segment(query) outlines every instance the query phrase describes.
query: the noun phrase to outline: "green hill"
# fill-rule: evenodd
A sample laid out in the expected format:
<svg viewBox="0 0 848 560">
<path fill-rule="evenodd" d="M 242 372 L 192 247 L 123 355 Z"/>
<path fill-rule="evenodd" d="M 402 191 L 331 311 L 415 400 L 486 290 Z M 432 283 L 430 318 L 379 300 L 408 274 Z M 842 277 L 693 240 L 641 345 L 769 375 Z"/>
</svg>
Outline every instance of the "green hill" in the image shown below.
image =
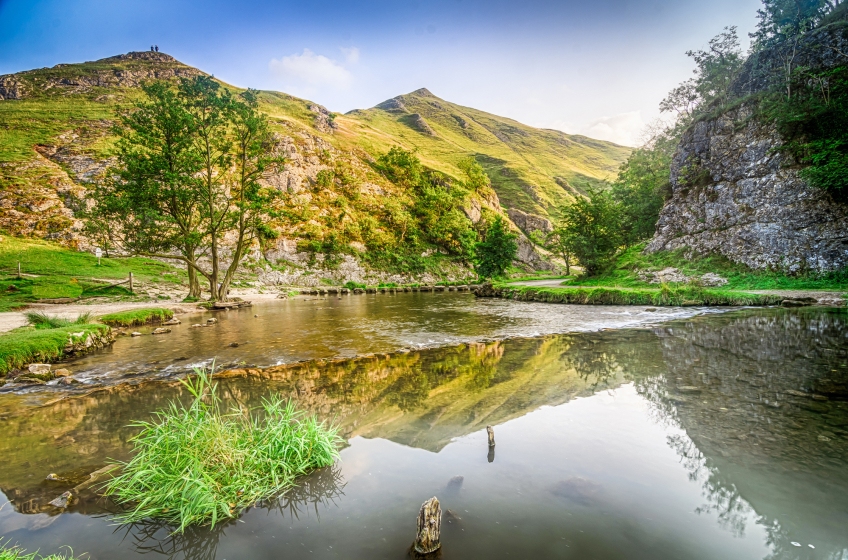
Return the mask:
<svg viewBox="0 0 848 560">
<path fill-rule="evenodd" d="M 446 176 L 446 182 L 464 178 L 456 163 L 471 156 L 482 165 L 491 178 L 493 190 L 471 194 L 462 210 L 473 223 L 486 208 L 497 213 L 502 206 L 544 216 L 555 214 L 556 205 L 586 187 L 612 177 L 631 149 L 557 131 L 536 129 L 505 118 L 449 103 L 423 89 L 391 99 L 373 108 L 337 115 L 314 103 L 278 92 L 264 91 L 260 93 L 260 108 L 268 115 L 275 134 L 274 151 L 286 157 L 285 170 L 265 179 L 285 194 L 287 207 L 284 218 L 270 225 L 281 234 L 276 247 L 262 247 L 276 259 L 292 261 L 296 253 L 337 251 L 366 257 L 376 249 L 396 251 L 405 236 L 397 231 L 415 204 L 417 193 L 390 183 L 374 166 L 375 159 L 395 145 L 415 151 L 425 166 Z M 114 138 L 111 129 L 117 112 L 130 105 L 142 95 L 139 86 L 146 81 L 199 75 L 201 71 L 183 64 L 164 53 L 137 52 L 79 64 L 65 64 L 0 77 L 0 230 L 10 234 L 51 239 L 72 247 L 88 246 L 77 216 L 87 185 L 99 179 L 108 170 Z"/>
</svg>

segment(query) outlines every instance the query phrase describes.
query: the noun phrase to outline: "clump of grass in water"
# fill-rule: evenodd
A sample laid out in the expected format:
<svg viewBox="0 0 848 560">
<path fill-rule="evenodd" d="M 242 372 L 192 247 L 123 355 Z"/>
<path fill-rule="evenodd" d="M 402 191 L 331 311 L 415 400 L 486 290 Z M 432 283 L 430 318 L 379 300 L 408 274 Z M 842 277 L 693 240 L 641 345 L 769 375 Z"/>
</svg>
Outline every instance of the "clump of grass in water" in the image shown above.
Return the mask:
<svg viewBox="0 0 848 560">
<path fill-rule="evenodd" d="M 293 403 L 275 395 L 262 401 L 261 415 L 246 414 L 238 409 L 223 413 L 216 389 L 205 370 L 195 370 L 196 378 L 181 381 L 195 399 L 187 406 L 174 402 L 165 410 L 157 413 L 153 421 L 134 423 L 142 431 L 132 439 L 136 455 L 123 468 L 121 474 L 107 483 L 105 491 L 119 502 L 132 505 L 133 509 L 119 516 L 118 521 L 130 523 L 149 518 L 162 519 L 177 525 L 175 532 L 182 532 L 190 525 L 209 524 L 213 526 L 221 520 L 234 518 L 244 509 L 293 485 L 297 477 L 318 468 L 330 466 L 338 456 L 338 449 L 342 441 L 336 429 L 297 409 Z"/>
<path fill-rule="evenodd" d="M 25 314 L 28 323 L 38 329 L 53 329 L 65 327 L 77 324 L 87 324 L 91 323 L 92 314 L 89 312 L 78 315 L 74 321 L 56 316 L 51 316 L 45 313 L 39 312 L 29 312 Z"/>
<path fill-rule="evenodd" d="M 41 556 L 36 552 L 28 553 L 23 549 L 16 545 L 10 545 L 8 540 L 4 542 L 0 538 L 0 560 L 76 560 L 71 550 L 70 555 L 60 554 L 54 554 L 47 556 Z"/>
</svg>

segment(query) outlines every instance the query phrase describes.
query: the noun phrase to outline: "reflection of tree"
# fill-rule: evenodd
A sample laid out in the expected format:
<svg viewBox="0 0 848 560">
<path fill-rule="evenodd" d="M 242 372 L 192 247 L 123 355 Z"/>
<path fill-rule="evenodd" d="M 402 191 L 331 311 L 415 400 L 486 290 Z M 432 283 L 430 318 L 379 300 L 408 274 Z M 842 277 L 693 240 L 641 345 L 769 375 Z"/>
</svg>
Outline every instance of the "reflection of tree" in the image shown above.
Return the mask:
<svg viewBox="0 0 848 560">
<path fill-rule="evenodd" d="M 740 495 L 735 485 L 731 482 L 723 479 L 719 470 L 709 464 L 709 460 L 705 456 L 689 438 L 683 435 L 674 435 L 667 438 L 669 446 L 676 451 L 688 473 L 689 479 L 702 485 L 703 494 L 708 503 L 696 508 L 695 512 L 699 514 L 716 514 L 719 526 L 732 532 L 734 536 L 740 537 L 744 536 L 748 517 L 753 513 L 752 508 Z"/>
<path fill-rule="evenodd" d="M 217 525 L 212 530 L 208 527 L 189 527 L 183 534 L 172 534 L 173 527 L 160 521 L 149 520 L 144 522 L 119 527 L 115 532 L 125 532 L 125 538 L 131 538 L 136 550 L 143 554 L 152 554 L 166 557 L 170 560 L 211 560 L 215 558 L 219 541 L 225 536 L 227 528 L 238 521 L 233 519 Z M 308 511 L 312 511 L 319 516 L 319 506 L 327 507 L 343 495 L 344 482 L 338 465 L 321 469 L 299 480 L 298 486 L 289 489 L 279 496 L 255 505 L 259 508 L 296 518 Z"/>
</svg>

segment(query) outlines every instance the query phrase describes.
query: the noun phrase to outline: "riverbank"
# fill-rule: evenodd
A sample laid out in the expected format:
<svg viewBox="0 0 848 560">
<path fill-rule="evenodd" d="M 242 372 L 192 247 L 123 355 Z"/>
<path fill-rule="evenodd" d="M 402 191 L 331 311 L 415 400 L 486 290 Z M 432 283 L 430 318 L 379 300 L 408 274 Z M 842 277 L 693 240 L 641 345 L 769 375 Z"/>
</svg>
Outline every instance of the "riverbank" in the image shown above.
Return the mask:
<svg viewBox="0 0 848 560">
<path fill-rule="evenodd" d="M 765 292 L 753 292 L 701 287 L 689 285 L 666 285 L 656 288 L 628 288 L 597 286 L 569 286 L 555 285 L 556 281 L 541 281 L 533 283 L 523 283 L 487 284 L 475 291 L 475 296 L 483 298 L 500 298 L 518 301 L 588 305 L 708 306 L 766 306 L 770 305 L 799 306 L 811 305 L 820 301 L 808 294 L 821 294 L 821 292 L 808 292 L 796 290 L 782 295 L 779 291 Z M 839 295 L 827 291 L 827 295 L 835 298 L 826 300 L 826 305 L 844 305 L 844 299 L 838 299 Z"/>
</svg>

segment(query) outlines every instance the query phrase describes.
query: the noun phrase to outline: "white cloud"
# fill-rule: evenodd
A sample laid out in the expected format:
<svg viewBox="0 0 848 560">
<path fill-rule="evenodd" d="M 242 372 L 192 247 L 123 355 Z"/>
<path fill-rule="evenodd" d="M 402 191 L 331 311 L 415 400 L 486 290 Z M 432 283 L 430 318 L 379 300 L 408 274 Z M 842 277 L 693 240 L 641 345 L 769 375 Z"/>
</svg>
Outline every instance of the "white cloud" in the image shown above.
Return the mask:
<svg viewBox="0 0 848 560">
<path fill-rule="evenodd" d="M 645 127 L 645 123 L 641 115 L 641 111 L 632 111 L 598 119 L 580 131 L 581 134 L 594 138 L 609 141 L 628 146 L 635 146 L 639 144 L 642 137 L 642 133 Z"/>
<path fill-rule="evenodd" d="M 344 56 L 346 61 L 351 64 L 355 64 L 359 61 L 360 55 L 360 51 L 357 47 L 353 47 L 347 48 L 342 47 L 340 50 Z"/>
<path fill-rule="evenodd" d="M 312 86 L 328 86 L 340 89 L 345 89 L 349 87 L 352 80 L 352 74 L 346 69 L 335 61 L 324 56 L 316 54 L 309 49 L 304 49 L 303 53 L 286 56 L 279 60 L 273 58 L 268 65 L 271 72 L 281 78 L 297 83 Z M 358 49 L 356 54 L 358 58 Z"/>
</svg>

